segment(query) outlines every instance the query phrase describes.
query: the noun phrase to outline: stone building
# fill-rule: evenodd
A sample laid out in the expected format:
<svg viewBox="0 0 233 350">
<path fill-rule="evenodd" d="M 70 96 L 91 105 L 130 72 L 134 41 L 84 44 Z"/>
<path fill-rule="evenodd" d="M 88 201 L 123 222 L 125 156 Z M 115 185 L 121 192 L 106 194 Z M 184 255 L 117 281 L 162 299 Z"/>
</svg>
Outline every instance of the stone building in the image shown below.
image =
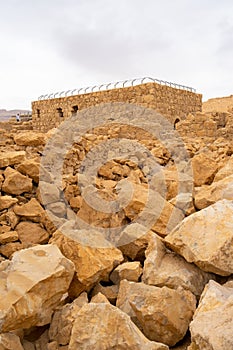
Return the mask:
<svg viewBox="0 0 233 350">
<path fill-rule="evenodd" d="M 115 83 L 111 89 L 111 84 L 101 85 L 99 91 L 95 91 L 96 87 L 80 89 L 77 94 L 73 94 L 74 91 L 62 92 L 66 95 L 61 97 L 62 93 L 57 93 L 49 95 L 41 96 L 38 101 L 32 102 L 32 111 L 33 129 L 45 132 L 59 125 L 64 120 L 68 118 L 79 110 L 103 103 L 110 103 L 118 102 L 131 103 L 154 109 L 167 118 L 170 122 L 174 123 L 180 120 L 184 120 L 189 113 L 194 113 L 202 110 L 202 95 L 195 93 L 194 89 L 187 87 L 150 78 L 143 78 L 139 82 L 134 83 L 136 79 L 130 81 L 131 86 L 126 86 L 124 81 L 122 87 L 118 87 L 118 83 Z M 70 96 L 67 95 L 70 92 Z"/>
</svg>

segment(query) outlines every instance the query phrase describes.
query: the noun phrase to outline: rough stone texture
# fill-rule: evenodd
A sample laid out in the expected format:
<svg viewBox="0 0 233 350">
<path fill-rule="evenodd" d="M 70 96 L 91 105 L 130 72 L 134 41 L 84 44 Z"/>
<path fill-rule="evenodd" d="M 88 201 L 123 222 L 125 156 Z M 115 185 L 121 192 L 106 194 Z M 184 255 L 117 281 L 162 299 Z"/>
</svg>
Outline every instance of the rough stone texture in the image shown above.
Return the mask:
<svg viewBox="0 0 233 350">
<path fill-rule="evenodd" d="M 233 349 L 233 340 L 232 336 L 233 332 L 233 305 L 232 301 L 233 299 L 232 288 L 228 288 L 220 285 L 213 281 L 210 281 L 207 285 L 203 293 L 198 307 L 194 315 L 193 321 L 191 322 L 190 327 L 192 342 L 191 346 L 188 348 L 191 350 L 214 350 Z"/>
<path fill-rule="evenodd" d="M 62 307 L 57 309 L 53 315 L 49 330 L 49 338 L 51 342 L 56 341 L 58 345 L 65 345 L 69 344 L 71 332 L 72 328 L 78 312 L 84 304 L 87 304 L 88 302 L 87 294 L 84 292 L 76 299 L 70 304 L 67 304 Z"/>
<path fill-rule="evenodd" d="M 84 290 L 88 291 L 92 288 L 94 284 L 102 280 L 108 280 L 110 272 L 121 262 L 123 261 L 123 257 L 121 251 L 111 245 L 109 242 L 105 241 L 101 235 L 94 231 L 92 232 L 84 230 L 79 230 L 74 233 L 73 239 L 58 231 L 55 232 L 50 242 L 58 246 L 63 254 L 75 264 L 76 276 L 73 281 L 70 293 L 77 296 Z M 80 239 L 86 238 L 86 244 L 78 240 Z"/>
<path fill-rule="evenodd" d="M 14 140 L 17 145 L 24 146 L 37 146 L 44 145 L 46 141 L 45 134 L 31 131 L 26 131 L 28 132 L 22 132 L 18 134 L 15 135 Z"/>
<path fill-rule="evenodd" d="M 94 295 L 91 299 L 91 303 L 109 303 L 109 301 L 106 297 L 106 296 L 99 292 L 98 294 Z"/>
<path fill-rule="evenodd" d="M 135 103 L 142 106 L 154 109 L 166 117 L 173 123 L 177 117 L 184 119 L 188 113 L 192 112 L 201 111 L 202 96 L 186 90 L 181 90 L 154 83 L 148 83 L 135 86 L 90 93 L 67 97 L 32 102 L 32 108 L 33 128 L 36 130 L 46 131 L 58 126 L 62 121 L 72 115 L 73 106 L 78 106 L 79 110 L 103 103 L 116 102 Z M 61 108 L 62 114 L 57 110 Z"/>
<path fill-rule="evenodd" d="M 18 202 L 18 199 L 7 195 L 3 196 L 0 195 L 0 211 L 4 209 L 6 209 L 10 208 L 10 207 Z"/>
<path fill-rule="evenodd" d="M 37 244 L 42 244 L 47 243 L 49 239 L 49 235 L 47 231 L 40 226 L 41 225 L 36 223 L 30 222 L 25 222 L 23 221 L 18 224 L 15 229 L 17 232 L 19 240 L 26 245 Z"/>
<path fill-rule="evenodd" d="M 119 289 L 119 285 L 103 286 L 99 283 L 93 288 L 91 294 L 93 297 L 99 294 L 100 293 L 106 297 L 109 302 L 115 305 L 118 294 Z"/>
<path fill-rule="evenodd" d="M 214 178 L 214 182 L 216 182 L 222 180 L 227 177 L 232 175 L 233 173 L 233 156 L 230 157 L 230 158 L 225 164 L 216 174 Z"/>
<path fill-rule="evenodd" d="M 59 303 L 62 296 L 67 290 L 72 279 L 74 271 L 73 263 L 64 257 L 56 246 L 50 245 L 44 246 L 37 246 L 15 253 L 11 261 L 2 262 L 0 266 L 1 279 L 0 290 L 1 288 L 0 311 L 0 319 L 1 331 L 6 332 L 21 328 L 29 328 L 36 325 L 40 326 L 49 323 L 51 318 L 52 312 Z"/>
<path fill-rule="evenodd" d="M 218 169 L 218 165 L 214 159 L 213 158 L 212 159 L 210 154 L 202 153 L 195 155 L 192 159 L 192 164 L 194 181 L 194 185 L 196 186 L 200 186 L 204 184 L 210 184 L 213 180 L 216 173 Z"/>
<path fill-rule="evenodd" d="M 9 152 L 0 153 L 0 168 L 2 168 L 13 165 L 18 164 L 24 161 L 25 159 L 25 155 L 26 155 L 25 151 L 7 151 Z"/>
<path fill-rule="evenodd" d="M 44 214 L 44 210 L 37 200 L 34 198 L 33 197 L 30 201 L 25 204 L 21 205 L 16 205 L 14 208 L 14 213 L 19 216 L 25 219 L 31 220 L 32 221 L 39 222 Z"/>
<path fill-rule="evenodd" d="M 142 273 L 142 268 L 140 262 L 136 261 L 134 262 L 127 262 L 120 265 L 115 269 L 113 271 L 110 276 L 110 279 L 114 282 L 112 283 L 118 284 L 121 280 L 125 279 L 131 281 L 138 282 L 140 277 Z"/>
<path fill-rule="evenodd" d="M 206 284 L 210 279 L 215 279 L 214 275 L 203 271 L 193 264 L 190 264 L 180 256 L 166 248 L 161 239 L 154 235 L 150 241 L 146 253 L 146 259 L 144 263 L 142 281 L 147 284 L 161 287 L 166 286 L 170 288 L 178 289 L 179 287 L 183 287 L 184 289 L 189 290 L 196 296 L 200 296 Z"/>
<path fill-rule="evenodd" d="M 39 175 L 40 167 L 39 163 L 34 161 L 35 160 L 26 160 L 23 162 L 21 162 L 19 166 L 17 166 L 16 170 L 23 174 L 23 175 L 27 175 L 31 178 L 37 183 L 39 182 Z"/>
<path fill-rule="evenodd" d="M 196 208 L 201 209 L 205 208 L 210 205 L 222 199 L 226 199 L 233 200 L 233 175 L 232 175 L 215 182 L 214 182 L 209 186 L 204 187 L 199 190 L 195 196 L 195 204 Z"/>
<path fill-rule="evenodd" d="M 160 288 L 146 285 L 143 283 L 136 283 L 123 280 L 120 285 L 117 302 L 117 306 L 123 311 L 128 314 L 131 318 L 139 327 L 147 337 L 148 339 L 162 342 L 170 346 L 174 345 L 184 337 L 186 333 L 196 307 L 196 299 L 192 293 L 181 288 L 179 290 L 175 290 L 165 287 Z"/>
<path fill-rule="evenodd" d="M 13 169 L 9 167 L 4 171 L 5 180 L 2 186 L 2 190 L 6 193 L 8 194 L 19 195 L 25 192 L 30 192 L 32 189 L 32 180 Z"/>
<path fill-rule="evenodd" d="M 133 323 L 127 315 L 117 308 L 107 303 L 89 303 L 91 304 L 84 305 L 78 313 L 73 327 L 70 341 L 69 350 L 89 350 L 94 347 L 95 350 L 103 350 L 116 349 L 127 350 L 131 349 L 138 350 L 170 350 L 167 346 L 163 344 L 149 341 Z"/>
<path fill-rule="evenodd" d="M 151 231 L 146 230 L 145 227 L 139 224 L 135 223 L 128 225 L 121 233 L 118 240 L 118 246 L 124 255 L 134 260 L 135 259 L 144 256 L 144 253 L 150 239 L 150 237 L 154 235 L 155 234 Z"/>
<path fill-rule="evenodd" d="M 233 201 L 222 200 L 188 217 L 169 234 L 165 239 L 166 244 L 173 250 L 184 257 L 189 262 L 193 262 L 202 269 L 207 272 L 212 272 L 220 275 L 227 276 L 231 275 L 233 272 L 233 232 L 231 228 L 233 224 Z"/>
<path fill-rule="evenodd" d="M 1 334 L 0 335 L 0 350 L 25 350 L 22 345 L 20 341 L 20 339 L 16 334 L 10 333 L 3 333 Z"/>
</svg>

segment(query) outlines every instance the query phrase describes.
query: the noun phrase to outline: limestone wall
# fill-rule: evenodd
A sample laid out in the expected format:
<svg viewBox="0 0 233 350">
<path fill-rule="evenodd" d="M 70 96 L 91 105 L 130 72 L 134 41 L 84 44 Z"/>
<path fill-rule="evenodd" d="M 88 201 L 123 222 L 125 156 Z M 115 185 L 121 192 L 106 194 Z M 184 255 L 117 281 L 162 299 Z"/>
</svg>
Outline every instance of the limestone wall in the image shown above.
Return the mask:
<svg viewBox="0 0 233 350">
<path fill-rule="evenodd" d="M 176 118 L 183 119 L 190 113 L 201 111 L 202 107 L 202 95 L 194 93 L 190 91 L 177 89 L 155 83 L 147 83 L 130 87 L 101 91 L 66 97 L 56 98 L 36 101 L 32 103 L 32 112 L 33 128 L 36 130 L 47 131 L 54 127 L 56 127 L 65 119 L 71 116 L 73 112 L 89 107 L 103 103 L 116 102 L 123 102 L 134 103 L 146 107 L 155 109 L 164 116 L 165 116 L 173 123 Z"/>
</svg>

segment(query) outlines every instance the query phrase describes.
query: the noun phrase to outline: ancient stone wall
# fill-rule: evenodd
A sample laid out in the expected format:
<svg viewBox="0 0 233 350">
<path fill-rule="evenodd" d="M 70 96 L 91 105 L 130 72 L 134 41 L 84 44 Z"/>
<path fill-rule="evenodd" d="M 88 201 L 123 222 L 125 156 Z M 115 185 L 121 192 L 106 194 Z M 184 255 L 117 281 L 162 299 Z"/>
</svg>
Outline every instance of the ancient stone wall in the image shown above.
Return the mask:
<svg viewBox="0 0 233 350">
<path fill-rule="evenodd" d="M 73 112 L 103 103 L 117 102 L 134 103 L 145 107 L 154 109 L 166 117 L 173 123 L 178 118 L 181 120 L 186 118 L 187 114 L 201 111 L 202 107 L 202 95 L 187 90 L 183 90 L 155 83 L 145 83 L 140 85 L 116 89 L 94 92 L 79 95 L 43 100 L 39 100 L 32 103 L 32 111 L 33 129 L 46 132 L 54 127 L 56 127 L 64 120 L 71 116 Z"/>
</svg>

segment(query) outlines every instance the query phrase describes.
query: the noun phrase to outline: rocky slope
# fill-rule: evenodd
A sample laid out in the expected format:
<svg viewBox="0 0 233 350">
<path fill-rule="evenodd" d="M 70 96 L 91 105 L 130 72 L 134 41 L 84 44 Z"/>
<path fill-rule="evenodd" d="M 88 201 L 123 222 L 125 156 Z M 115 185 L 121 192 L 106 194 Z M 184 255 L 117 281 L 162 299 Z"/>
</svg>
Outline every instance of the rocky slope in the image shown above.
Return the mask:
<svg viewBox="0 0 233 350">
<path fill-rule="evenodd" d="M 168 149 L 160 142 L 144 132 L 115 125 L 90 131 L 68 151 L 65 157 L 61 185 L 52 169 L 54 151 L 47 154 L 48 164 L 42 162 L 46 144 L 55 134 L 54 130 L 46 134 L 33 131 L 30 123 L 2 124 L 0 130 L 0 291 L 0 350 L 68 350 L 85 349 L 108 350 L 112 349 L 153 350 L 212 350 L 233 349 L 233 277 L 233 152 L 231 140 L 222 138 L 211 140 L 202 136 L 194 139 L 187 136 L 183 138 L 188 157 L 174 161 L 172 151 L 177 144 Z M 131 149 L 131 158 L 115 158 L 107 161 L 98 168 L 95 180 L 96 191 L 99 195 L 96 209 L 88 196 L 90 184 L 82 174 L 81 169 L 89 166 L 93 167 L 99 155 L 101 162 L 100 144 L 117 137 L 138 139 L 149 151 L 159 165 L 159 171 L 151 179 L 150 166 L 151 158 L 148 154 Z M 65 144 L 65 140 L 57 138 L 54 146 L 61 152 Z M 92 148 L 98 150 L 91 159 L 87 154 Z M 119 196 L 121 200 L 120 207 L 115 208 L 115 201 Z M 156 216 L 150 227 L 146 226 L 155 212 Z M 132 188 L 127 187 L 126 179 L 131 182 Z M 143 213 L 144 220 L 138 220 Z M 105 211 L 101 206 L 104 202 Z"/>
</svg>

